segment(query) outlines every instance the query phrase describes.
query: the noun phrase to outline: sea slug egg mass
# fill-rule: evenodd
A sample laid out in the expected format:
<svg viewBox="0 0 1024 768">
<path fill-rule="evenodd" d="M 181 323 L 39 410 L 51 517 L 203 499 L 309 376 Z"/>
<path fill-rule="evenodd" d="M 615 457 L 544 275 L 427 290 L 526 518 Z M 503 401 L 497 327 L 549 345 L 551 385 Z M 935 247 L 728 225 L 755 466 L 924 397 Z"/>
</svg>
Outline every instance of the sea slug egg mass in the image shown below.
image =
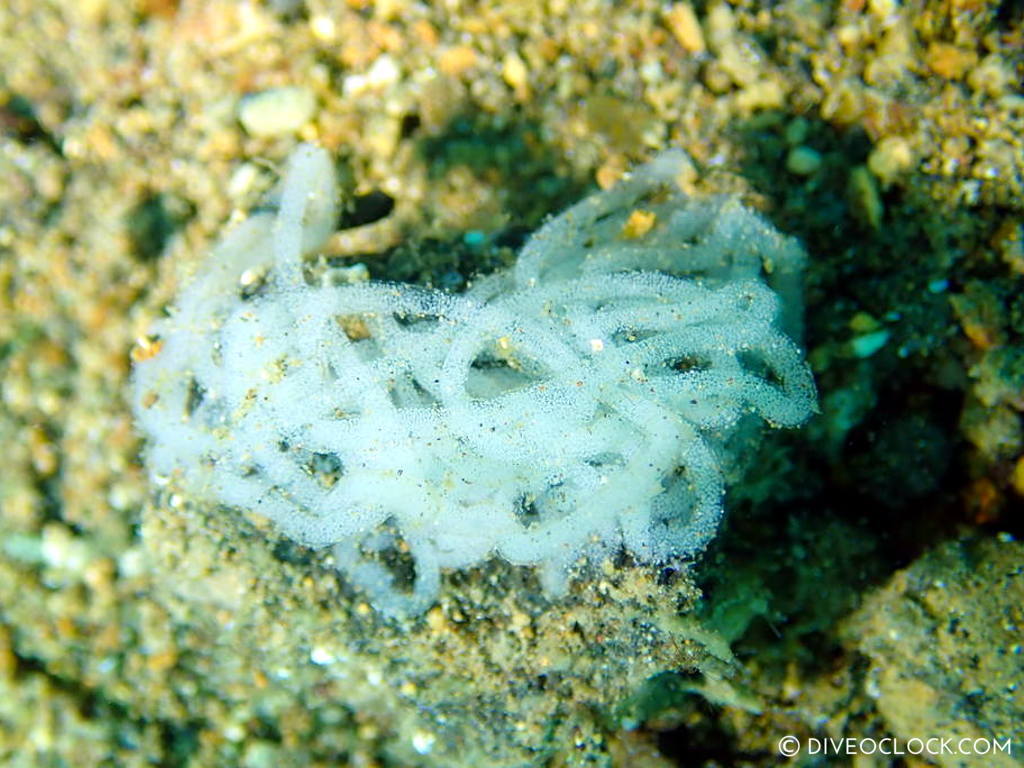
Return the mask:
<svg viewBox="0 0 1024 768">
<path fill-rule="evenodd" d="M 332 160 L 323 149 L 302 144 L 289 161 L 275 212 L 255 214 L 228 234 L 180 295 L 168 317 L 156 323 L 133 373 L 133 403 L 151 475 L 227 506 L 255 510 L 272 520 L 283 534 L 310 547 L 333 547 L 339 569 L 385 614 L 417 614 L 439 595 L 441 570 L 465 568 L 497 555 L 514 564 L 535 566 L 549 595 L 563 591 L 573 562 L 625 548 L 642 564 L 699 552 L 716 530 L 723 503 L 722 463 L 732 434 L 758 420 L 774 426 L 798 426 L 815 410 L 815 387 L 797 343 L 803 250 L 730 197 L 689 199 L 676 183 L 689 161 L 681 151 L 665 152 L 608 191 L 596 193 L 548 222 L 527 242 L 512 269 L 478 280 L 467 292 L 457 295 L 410 285 L 371 282 L 349 285 L 311 276 L 303 261 L 330 237 L 337 218 L 338 193 Z M 407 567 L 396 568 L 396 551 L 402 553 Z"/>
</svg>

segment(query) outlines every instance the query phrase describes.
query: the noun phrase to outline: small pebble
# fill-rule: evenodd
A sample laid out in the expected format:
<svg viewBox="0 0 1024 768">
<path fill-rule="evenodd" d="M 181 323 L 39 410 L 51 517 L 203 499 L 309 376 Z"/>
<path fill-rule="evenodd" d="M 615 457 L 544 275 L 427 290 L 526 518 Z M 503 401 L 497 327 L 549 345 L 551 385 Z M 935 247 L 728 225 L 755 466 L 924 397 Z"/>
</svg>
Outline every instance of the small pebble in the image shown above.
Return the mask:
<svg viewBox="0 0 1024 768">
<path fill-rule="evenodd" d="M 280 87 L 248 95 L 242 99 L 239 109 L 239 119 L 248 134 L 253 136 L 262 137 L 280 136 L 297 131 L 311 119 L 315 111 L 316 103 L 313 93 L 306 88 L 294 87 Z"/>
<path fill-rule="evenodd" d="M 787 156 L 786 165 L 787 170 L 795 175 L 808 176 L 815 174 L 820 169 L 822 161 L 821 155 L 815 150 L 809 147 L 803 146 L 797 146 L 792 149 Z"/>
<path fill-rule="evenodd" d="M 884 329 L 856 337 L 851 342 L 852 351 L 855 357 L 863 359 L 873 355 L 886 345 L 890 335 L 888 331 Z"/>
</svg>

